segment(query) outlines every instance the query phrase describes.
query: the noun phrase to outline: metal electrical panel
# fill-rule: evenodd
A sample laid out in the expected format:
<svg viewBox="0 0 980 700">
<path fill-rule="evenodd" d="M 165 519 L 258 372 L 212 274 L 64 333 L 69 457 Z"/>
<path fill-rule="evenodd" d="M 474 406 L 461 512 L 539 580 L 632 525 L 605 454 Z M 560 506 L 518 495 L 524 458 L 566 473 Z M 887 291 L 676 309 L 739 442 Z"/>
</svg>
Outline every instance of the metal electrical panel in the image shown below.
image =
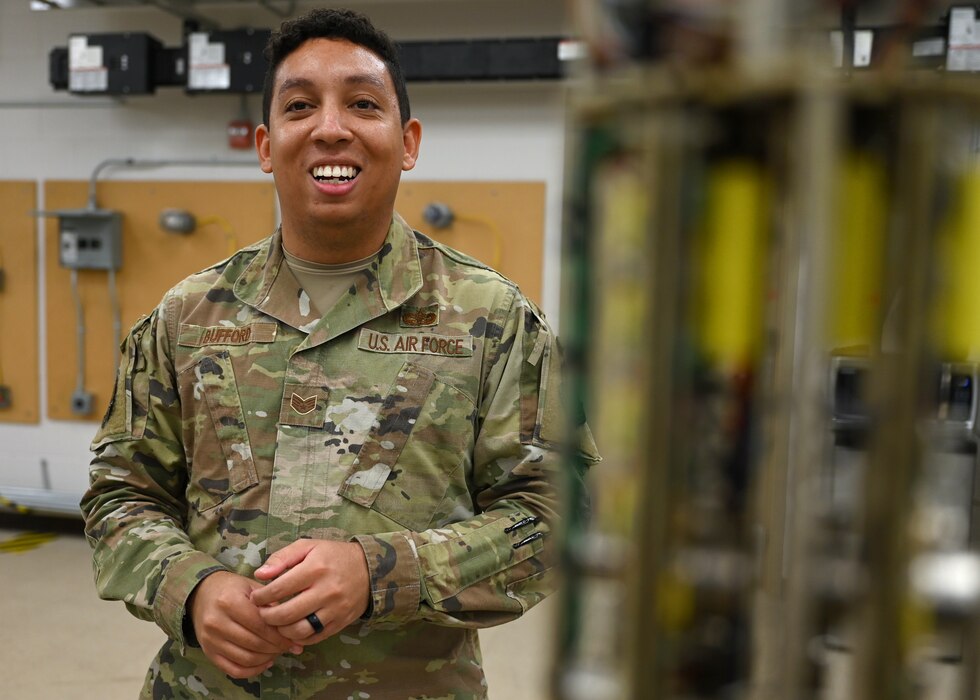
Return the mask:
<svg viewBox="0 0 980 700">
<path fill-rule="evenodd" d="M 270 30 L 248 28 L 234 31 L 194 32 L 188 35 L 186 44 L 187 66 L 187 92 L 213 92 L 252 93 L 261 92 L 267 65 L 264 55 L 264 48 L 271 34 Z"/>
<path fill-rule="evenodd" d="M 69 269 L 117 270 L 122 264 L 121 239 L 121 213 L 114 211 L 97 209 L 95 210 L 65 210 L 57 212 L 59 220 L 59 261 L 62 266 Z"/>
<path fill-rule="evenodd" d="M 155 91 L 155 82 L 153 78 L 155 57 L 163 45 L 148 33 L 106 33 L 102 34 L 76 34 L 70 36 L 68 51 L 68 90 L 75 94 L 100 95 L 118 95 L 151 94 Z"/>
</svg>

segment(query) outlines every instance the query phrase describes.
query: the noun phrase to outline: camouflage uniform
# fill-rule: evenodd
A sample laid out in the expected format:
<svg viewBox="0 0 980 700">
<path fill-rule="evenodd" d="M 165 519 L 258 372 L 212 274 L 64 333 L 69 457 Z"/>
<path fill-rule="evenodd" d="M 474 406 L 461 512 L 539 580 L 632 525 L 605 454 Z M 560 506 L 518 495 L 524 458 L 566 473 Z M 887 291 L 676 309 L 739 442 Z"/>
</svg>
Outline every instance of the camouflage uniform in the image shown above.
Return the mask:
<svg viewBox="0 0 980 700">
<path fill-rule="evenodd" d="M 553 589 L 548 553 L 558 505 L 554 477 L 560 468 L 557 351 L 552 333 L 517 287 L 484 266 L 419 234 L 396 216 L 377 259 L 340 302 L 321 318 L 284 263 L 279 233 L 182 282 L 129 335 L 112 402 L 94 442 L 90 489 L 82 500 L 100 596 L 125 601 L 133 615 L 156 622 L 169 636 L 148 672 L 142 697 L 431 699 L 487 697 L 476 628 L 515 619 Z M 371 617 L 296 655 L 281 655 L 272 669 L 246 681 L 233 680 L 212 665 L 184 630 L 185 602 L 199 580 L 223 568 L 250 577 L 268 555 L 300 537 L 358 541 L 366 552 L 371 584 Z M 585 425 L 580 448 L 588 461 L 597 458 Z"/>
</svg>

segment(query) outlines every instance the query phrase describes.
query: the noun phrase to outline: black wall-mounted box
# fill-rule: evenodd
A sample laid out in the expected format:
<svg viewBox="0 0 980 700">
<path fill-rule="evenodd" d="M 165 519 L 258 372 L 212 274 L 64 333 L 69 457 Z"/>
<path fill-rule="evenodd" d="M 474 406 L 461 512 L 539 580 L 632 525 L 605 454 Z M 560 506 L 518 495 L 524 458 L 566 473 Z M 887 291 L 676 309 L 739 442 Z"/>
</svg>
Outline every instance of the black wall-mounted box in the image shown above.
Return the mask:
<svg viewBox="0 0 980 700">
<path fill-rule="evenodd" d="M 271 33 L 270 29 L 244 29 L 189 33 L 185 40 L 186 78 L 186 90 L 190 93 L 202 92 L 255 93 L 261 92 L 267 64 L 263 53 Z"/>
<path fill-rule="evenodd" d="M 149 33 L 103 33 L 99 34 L 75 34 L 70 36 L 68 50 L 68 88 L 71 93 L 83 95 L 128 95 L 151 94 L 155 91 L 154 68 L 157 53 L 163 45 Z"/>
<path fill-rule="evenodd" d="M 406 81 L 512 80 L 555 79 L 562 77 L 563 69 L 558 53 L 560 38 L 529 38 L 525 39 L 495 39 L 403 42 L 399 45 Z"/>
</svg>

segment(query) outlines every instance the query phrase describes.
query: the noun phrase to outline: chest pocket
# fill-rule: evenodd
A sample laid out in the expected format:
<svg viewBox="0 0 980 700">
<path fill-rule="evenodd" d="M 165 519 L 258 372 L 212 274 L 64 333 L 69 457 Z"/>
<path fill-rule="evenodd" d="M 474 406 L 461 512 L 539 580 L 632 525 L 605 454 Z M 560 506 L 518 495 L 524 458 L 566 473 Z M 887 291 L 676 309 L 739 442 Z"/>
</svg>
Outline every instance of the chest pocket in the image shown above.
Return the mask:
<svg viewBox="0 0 980 700">
<path fill-rule="evenodd" d="M 182 397 L 185 413 L 185 445 L 193 445 L 188 455 L 191 479 L 188 495 L 191 502 L 197 502 L 199 510 L 205 510 L 219 504 L 232 494 L 240 492 L 257 483 L 257 475 L 230 354 L 226 349 L 203 357 L 194 365 L 183 371 L 180 383 L 182 392 L 189 394 Z"/>
<path fill-rule="evenodd" d="M 475 405 L 459 390 L 441 381 L 430 369 L 406 361 L 383 402 L 376 420 L 355 461 L 345 477 L 339 493 L 345 499 L 372 509 L 411 530 L 421 531 L 448 515 L 455 508 L 451 503 L 455 494 L 468 501 L 464 478 L 471 460 Z"/>
</svg>

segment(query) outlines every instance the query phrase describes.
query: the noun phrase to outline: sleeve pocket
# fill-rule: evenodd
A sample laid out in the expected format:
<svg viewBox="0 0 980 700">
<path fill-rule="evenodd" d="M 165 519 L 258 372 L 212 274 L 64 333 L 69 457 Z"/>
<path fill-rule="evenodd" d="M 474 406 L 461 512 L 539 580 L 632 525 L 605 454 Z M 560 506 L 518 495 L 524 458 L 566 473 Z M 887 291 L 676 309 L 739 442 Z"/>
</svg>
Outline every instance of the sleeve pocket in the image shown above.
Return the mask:
<svg viewBox="0 0 980 700">
<path fill-rule="evenodd" d="M 144 317 L 139 320 L 125 340 L 120 345 L 121 362 L 117 369 L 113 393 L 99 429 L 92 443 L 92 449 L 96 449 L 106 444 L 126 439 L 138 439 L 142 437 L 145 430 L 149 401 L 149 381 L 144 343 L 151 339 L 152 334 L 148 333 L 151 322 L 151 317 Z"/>
<path fill-rule="evenodd" d="M 521 416 L 521 441 L 525 444 L 534 444 L 550 448 L 556 447 L 561 441 L 565 425 L 560 392 L 560 356 L 552 333 L 534 307 L 525 309 L 525 321 L 524 360 L 522 365 L 520 406 Z"/>
</svg>

